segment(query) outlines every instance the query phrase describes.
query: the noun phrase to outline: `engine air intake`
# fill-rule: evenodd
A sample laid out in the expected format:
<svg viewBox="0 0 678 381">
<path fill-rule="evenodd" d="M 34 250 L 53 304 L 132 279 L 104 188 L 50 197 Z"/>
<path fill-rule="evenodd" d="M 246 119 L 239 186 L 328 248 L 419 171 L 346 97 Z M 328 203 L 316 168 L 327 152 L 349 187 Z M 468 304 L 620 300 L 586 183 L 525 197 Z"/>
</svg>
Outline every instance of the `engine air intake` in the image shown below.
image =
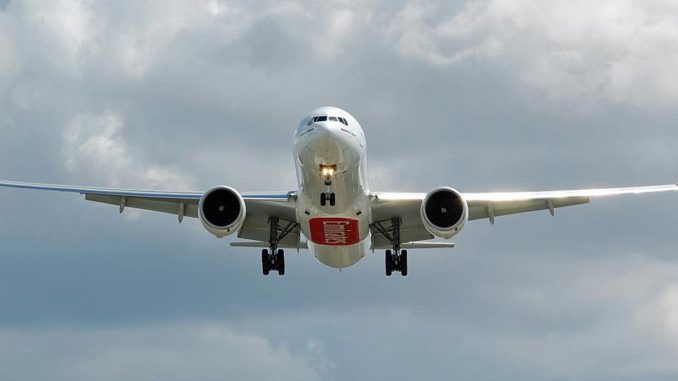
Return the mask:
<svg viewBox="0 0 678 381">
<path fill-rule="evenodd" d="M 452 188 L 437 188 L 428 193 L 422 202 L 421 209 L 421 213 L 424 224 L 428 231 L 435 236 L 446 238 L 450 238 L 459 232 L 463 227 L 468 219 L 468 205 L 460 193 Z"/>
<path fill-rule="evenodd" d="M 200 201 L 199 208 L 200 219 L 206 229 L 219 238 L 237 231 L 241 227 L 245 217 L 245 204 L 243 199 L 239 193 L 231 188 L 224 186 L 220 186 L 211 189 L 205 193 Z"/>
</svg>

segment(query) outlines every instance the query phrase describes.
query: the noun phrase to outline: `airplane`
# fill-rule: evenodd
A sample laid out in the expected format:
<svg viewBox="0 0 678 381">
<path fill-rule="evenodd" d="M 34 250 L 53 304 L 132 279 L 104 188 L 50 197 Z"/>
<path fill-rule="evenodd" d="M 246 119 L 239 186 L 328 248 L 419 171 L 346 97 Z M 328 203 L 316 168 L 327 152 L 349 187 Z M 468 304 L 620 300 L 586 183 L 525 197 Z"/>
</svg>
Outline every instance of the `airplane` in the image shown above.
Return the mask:
<svg viewBox="0 0 678 381">
<path fill-rule="evenodd" d="M 298 189 L 283 193 L 241 193 L 229 186 L 221 185 L 199 192 L 144 190 L 46 184 L 11 181 L 0 181 L 0 186 L 17 188 L 80 193 L 86 200 L 119 206 L 120 214 L 128 207 L 175 214 L 180 224 L 185 217 L 198 218 L 207 231 L 219 238 L 235 234 L 246 241 L 231 242 L 231 246 L 261 248 L 262 273 L 267 276 L 272 270 L 283 276 L 285 272 L 284 249 L 308 249 L 322 264 L 341 269 L 357 264 L 370 250 L 385 250 L 385 276 L 398 271 L 403 277 L 408 274 L 407 249 L 453 248 L 454 243 L 431 239 L 437 238 L 449 239 L 460 233 L 468 221 L 486 219 L 493 225 L 496 217 L 547 209 L 552 216 L 557 208 L 587 203 L 597 197 L 671 191 L 678 191 L 678 184 L 636 187 L 527 192 L 464 193 L 447 186 L 438 187 L 426 193 L 380 192 L 371 190 L 368 183 L 366 140 L 362 127 L 351 114 L 337 107 L 319 107 L 302 118 L 293 136 L 293 149 Z"/>
</svg>

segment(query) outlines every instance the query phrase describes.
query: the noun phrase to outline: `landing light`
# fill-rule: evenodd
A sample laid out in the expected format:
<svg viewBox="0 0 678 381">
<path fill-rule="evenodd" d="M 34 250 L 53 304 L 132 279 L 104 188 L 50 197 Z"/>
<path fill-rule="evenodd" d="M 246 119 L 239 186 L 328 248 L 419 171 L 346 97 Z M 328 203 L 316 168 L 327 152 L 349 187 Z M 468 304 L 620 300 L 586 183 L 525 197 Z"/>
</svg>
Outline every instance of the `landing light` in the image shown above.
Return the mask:
<svg viewBox="0 0 678 381">
<path fill-rule="evenodd" d="M 320 172 L 321 176 L 324 180 L 326 185 L 330 185 L 336 170 L 336 165 L 322 165 L 321 163 L 320 168 Z"/>
</svg>

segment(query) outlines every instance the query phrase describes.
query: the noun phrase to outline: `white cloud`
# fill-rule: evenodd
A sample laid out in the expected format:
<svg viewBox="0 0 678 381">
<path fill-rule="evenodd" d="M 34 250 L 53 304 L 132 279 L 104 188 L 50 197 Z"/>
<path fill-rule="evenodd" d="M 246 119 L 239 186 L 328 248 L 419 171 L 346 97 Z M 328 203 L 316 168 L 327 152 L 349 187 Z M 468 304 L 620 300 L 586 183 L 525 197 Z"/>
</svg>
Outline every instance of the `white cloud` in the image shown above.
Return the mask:
<svg viewBox="0 0 678 381">
<path fill-rule="evenodd" d="M 475 5 L 467 8 L 451 19 L 441 23 L 432 23 L 430 19 L 438 13 L 436 7 L 417 2 L 408 5 L 401 11 L 387 29 L 387 33 L 396 37 L 397 41 L 396 46 L 403 55 L 412 57 L 437 66 L 447 66 L 457 64 L 467 59 L 475 57 L 490 57 L 496 55 L 500 46 L 495 36 L 487 35 L 483 30 L 485 26 L 477 19 L 479 10 Z"/>
<path fill-rule="evenodd" d="M 109 111 L 101 114 L 78 114 L 67 122 L 64 129 L 62 152 L 65 166 L 70 172 L 87 181 L 108 186 L 159 189 L 167 189 L 184 190 L 192 188 L 193 180 L 188 176 L 172 168 L 160 165 L 148 164 L 130 149 L 123 134 L 123 121 L 120 115 Z"/>
<path fill-rule="evenodd" d="M 257 335 L 237 332 L 227 325 L 215 323 L 186 323 L 155 326 L 139 326 L 126 328 L 87 330 L 50 329 L 0 330 L 0 379 L 24 379 L 76 380 L 108 379 L 145 380 L 221 380 L 225 379 L 282 380 L 315 380 L 323 378 L 321 373 L 326 365 L 315 340 L 311 340 L 308 349 L 294 352 L 282 345 L 275 345 L 265 338 Z"/>
<path fill-rule="evenodd" d="M 675 21 L 678 11 L 675 1 L 608 0 L 593 2 L 582 0 L 561 0 L 546 2 L 535 0 L 489 0 L 468 3 L 460 12 L 452 15 L 440 14 L 435 6 L 414 3 L 404 8 L 389 28 L 389 34 L 395 37 L 400 54 L 440 67 L 446 67 L 474 59 L 492 62 L 506 67 L 506 75 L 512 76 L 552 97 L 600 97 L 616 102 L 628 101 L 640 105 L 672 105 L 678 102 L 678 82 L 675 78 L 674 69 L 678 64 L 678 25 Z"/>
<path fill-rule="evenodd" d="M 267 36 L 271 43 L 280 43 L 289 38 L 296 43 L 309 44 L 315 57 L 330 59 L 337 56 L 358 42 L 364 28 L 371 19 L 371 10 L 359 2 L 338 1 L 328 6 L 318 4 L 309 6 L 304 2 L 289 1 L 263 5 L 261 1 L 246 3 L 218 0 L 178 1 L 153 1 L 141 3 L 101 3 L 72 0 L 34 1 L 12 6 L 9 13 L 15 20 L 5 34 L 21 46 L 21 56 L 29 60 L 30 65 L 46 64 L 52 69 L 74 78 L 85 77 L 94 72 L 127 80 L 139 81 L 168 65 L 177 65 L 188 71 L 205 55 L 219 54 L 227 47 L 252 32 L 272 24 L 281 24 L 281 36 Z M 276 46 L 263 46 L 262 49 L 275 49 Z M 0 74 L 4 58 L 0 57 Z M 5 45 L 0 36 L 0 48 Z M 215 66 L 227 64 L 222 61 Z"/>
<path fill-rule="evenodd" d="M 80 50 L 88 41 L 92 39 L 99 29 L 100 25 L 93 17 L 87 2 L 72 0 L 58 0 L 54 1 L 40 1 L 14 2 L 9 6 L 8 15 L 13 19 L 10 25 L 15 28 L 8 31 L 16 43 L 17 48 L 21 49 L 23 65 L 35 67 L 37 63 L 46 63 L 68 75 L 73 76 L 77 74 L 77 63 Z M 27 29 L 31 33 L 24 33 Z"/>
<path fill-rule="evenodd" d="M 509 324 L 503 327 L 477 326 L 469 328 L 475 332 L 469 334 L 470 340 L 478 349 L 492 353 L 499 362 L 553 376 L 574 377 L 637 377 L 654 373 L 678 374 L 678 279 L 675 275 L 678 271 L 677 264 L 635 255 L 622 255 L 605 259 L 585 259 L 558 263 L 535 261 L 524 274 L 526 282 L 520 286 L 498 291 L 496 296 L 501 302 L 523 309 L 524 313 L 512 312 L 528 318 L 535 326 L 524 329 Z M 513 270 L 523 273 L 517 264 Z"/>
<path fill-rule="evenodd" d="M 84 53 L 83 62 L 95 69 L 96 65 L 103 62 L 111 66 L 111 71 L 121 70 L 129 78 L 140 79 L 147 75 L 151 69 L 165 64 L 164 60 L 177 49 L 196 48 L 182 44 L 177 40 L 193 33 L 203 36 L 219 36 L 220 44 L 227 44 L 236 39 L 251 26 L 253 17 L 252 11 L 237 4 L 220 1 L 201 0 L 188 2 L 182 1 L 167 1 L 122 5 L 122 10 L 104 12 L 106 28 L 105 32 L 98 35 Z M 191 60 L 192 53 L 185 50 L 183 60 Z M 203 38 L 199 43 L 208 43 Z"/>
</svg>

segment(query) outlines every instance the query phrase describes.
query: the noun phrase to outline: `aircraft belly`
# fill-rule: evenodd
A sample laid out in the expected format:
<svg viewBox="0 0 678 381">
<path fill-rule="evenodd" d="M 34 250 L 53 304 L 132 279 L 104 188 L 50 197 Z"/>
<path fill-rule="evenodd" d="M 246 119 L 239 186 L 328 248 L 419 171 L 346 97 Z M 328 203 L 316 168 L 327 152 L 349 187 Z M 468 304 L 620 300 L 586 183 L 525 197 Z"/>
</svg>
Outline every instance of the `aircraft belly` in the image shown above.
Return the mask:
<svg viewBox="0 0 678 381">
<path fill-rule="evenodd" d="M 332 213 L 326 210 L 320 210 L 317 205 L 301 193 L 297 202 L 298 211 L 297 215 L 301 230 L 308 241 L 308 248 L 320 262 L 331 267 L 340 268 L 351 266 L 359 261 L 371 247 L 371 238 L 369 226 L 369 218 L 370 214 L 367 197 L 357 197 L 351 206 L 345 206 Z M 365 210 L 357 216 L 355 210 Z"/>
<path fill-rule="evenodd" d="M 355 244 L 339 246 L 335 245 L 324 245 L 316 244 L 309 240 L 308 245 L 310 250 L 320 262 L 330 267 L 337 268 L 343 268 L 351 266 L 355 264 L 363 258 L 370 247 L 371 243 L 371 238 L 368 233 L 367 238 Z"/>
</svg>

